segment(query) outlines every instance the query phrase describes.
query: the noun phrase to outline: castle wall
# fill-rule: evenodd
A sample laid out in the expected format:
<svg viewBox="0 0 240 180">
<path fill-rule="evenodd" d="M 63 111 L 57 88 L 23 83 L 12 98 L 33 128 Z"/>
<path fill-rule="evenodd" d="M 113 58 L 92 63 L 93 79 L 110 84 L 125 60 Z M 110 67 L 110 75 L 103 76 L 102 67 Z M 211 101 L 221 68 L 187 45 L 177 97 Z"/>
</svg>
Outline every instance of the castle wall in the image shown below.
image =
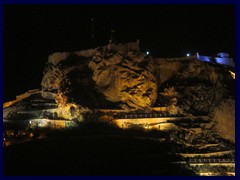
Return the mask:
<svg viewBox="0 0 240 180">
<path fill-rule="evenodd" d="M 109 46 L 107 46 L 109 50 L 110 50 L 110 49 L 118 52 L 122 54 L 126 54 L 128 50 L 129 51 L 140 51 L 139 43 L 137 40 L 137 42 L 121 43 L 111 43 L 107 45 Z"/>
<path fill-rule="evenodd" d="M 231 67 L 235 67 L 235 63 L 234 63 L 232 58 L 227 58 L 215 57 L 215 59 L 216 63 L 221 64 L 223 64 Z"/>
</svg>

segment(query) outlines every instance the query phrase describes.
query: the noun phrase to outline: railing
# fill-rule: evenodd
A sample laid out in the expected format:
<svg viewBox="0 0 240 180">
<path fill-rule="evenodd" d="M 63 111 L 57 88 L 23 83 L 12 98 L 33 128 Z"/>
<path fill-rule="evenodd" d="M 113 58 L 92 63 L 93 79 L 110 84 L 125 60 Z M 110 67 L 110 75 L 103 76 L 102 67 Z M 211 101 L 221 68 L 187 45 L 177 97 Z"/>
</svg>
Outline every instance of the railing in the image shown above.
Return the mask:
<svg viewBox="0 0 240 180">
<path fill-rule="evenodd" d="M 145 118 L 152 118 L 167 117 L 181 117 L 177 114 L 175 115 L 165 112 L 161 113 L 145 113 L 129 114 L 118 114 L 114 116 L 114 118 L 121 119 L 130 119 Z"/>
<path fill-rule="evenodd" d="M 204 159 L 189 159 L 189 161 L 188 162 L 192 164 L 197 163 L 235 163 L 235 159 L 209 159 L 211 158 L 207 159 L 208 158 Z"/>
</svg>

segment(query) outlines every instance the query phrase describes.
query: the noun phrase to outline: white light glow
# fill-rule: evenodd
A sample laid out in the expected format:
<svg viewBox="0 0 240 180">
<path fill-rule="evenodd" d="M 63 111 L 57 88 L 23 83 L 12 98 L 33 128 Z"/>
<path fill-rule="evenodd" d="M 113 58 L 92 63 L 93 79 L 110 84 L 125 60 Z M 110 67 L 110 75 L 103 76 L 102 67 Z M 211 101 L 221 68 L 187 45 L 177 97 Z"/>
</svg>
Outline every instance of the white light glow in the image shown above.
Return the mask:
<svg viewBox="0 0 240 180">
<path fill-rule="evenodd" d="M 147 51 L 146 54 L 149 55 L 149 51 Z"/>
<path fill-rule="evenodd" d="M 188 53 L 185 55 L 188 57 L 191 55 Z"/>
</svg>

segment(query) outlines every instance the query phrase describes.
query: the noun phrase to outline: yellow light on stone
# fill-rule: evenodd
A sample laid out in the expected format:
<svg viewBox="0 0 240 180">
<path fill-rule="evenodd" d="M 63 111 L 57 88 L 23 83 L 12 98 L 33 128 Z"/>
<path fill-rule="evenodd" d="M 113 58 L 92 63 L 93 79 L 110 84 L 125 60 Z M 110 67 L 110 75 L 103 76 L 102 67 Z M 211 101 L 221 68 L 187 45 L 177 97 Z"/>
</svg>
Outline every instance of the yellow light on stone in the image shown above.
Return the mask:
<svg viewBox="0 0 240 180">
<path fill-rule="evenodd" d="M 235 73 L 231 71 L 229 71 L 233 79 L 235 79 Z"/>
</svg>

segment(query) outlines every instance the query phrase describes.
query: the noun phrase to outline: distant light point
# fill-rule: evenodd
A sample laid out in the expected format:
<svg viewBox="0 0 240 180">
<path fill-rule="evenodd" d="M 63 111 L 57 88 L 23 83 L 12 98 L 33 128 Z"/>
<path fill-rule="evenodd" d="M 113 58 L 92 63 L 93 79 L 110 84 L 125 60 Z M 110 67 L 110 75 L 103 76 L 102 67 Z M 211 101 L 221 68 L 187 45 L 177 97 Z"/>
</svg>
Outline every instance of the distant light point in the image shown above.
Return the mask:
<svg viewBox="0 0 240 180">
<path fill-rule="evenodd" d="M 146 54 L 149 55 L 149 51 L 147 51 Z"/>
<path fill-rule="evenodd" d="M 188 57 L 191 55 L 188 53 L 185 55 Z"/>
</svg>

